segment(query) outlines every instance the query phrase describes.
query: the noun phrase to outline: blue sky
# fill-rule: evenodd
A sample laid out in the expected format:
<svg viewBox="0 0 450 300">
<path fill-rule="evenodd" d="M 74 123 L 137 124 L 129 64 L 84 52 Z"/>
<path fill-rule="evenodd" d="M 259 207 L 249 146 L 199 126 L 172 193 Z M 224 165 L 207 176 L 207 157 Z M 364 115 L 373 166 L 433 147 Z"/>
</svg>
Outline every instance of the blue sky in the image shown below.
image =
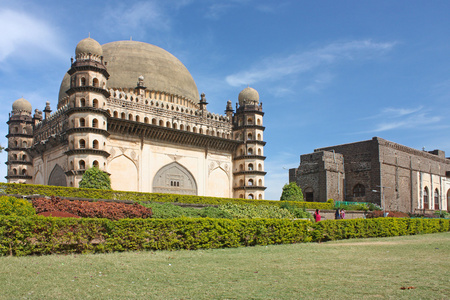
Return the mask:
<svg viewBox="0 0 450 300">
<path fill-rule="evenodd" d="M 279 199 L 282 186 L 288 182 L 288 169 L 299 166 L 299 155 L 312 152 L 316 148 L 370 139 L 377 136 L 418 149 L 441 149 L 450 154 L 449 124 L 450 106 L 450 1 L 302 1 L 228 0 L 102 1 L 69 1 L 51 0 L 29 1 L 0 1 L 0 99 L 2 106 L 0 114 L 0 144 L 6 146 L 7 122 L 12 102 L 22 96 L 42 111 L 47 100 L 55 110 L 61 79 L 68 69 L 77 43 L 89 34 L 101 44 L 119 40 L 135 40 L 154 44 L 172 53 L 184 63 L 196 82 L 200 93 L 204 92 L 209 103 L 208 110 L 222 114 L 228 99 L 235 103 L 240 91 L 249 85 L 257 90 L 263 103 L 266 147 L 266 199 Z M 6 165 L 0 164 L 0 178 L 6 177 Z M 0 158 L 5 163 L 7 154 L 3 152 Z"/>
</svg>

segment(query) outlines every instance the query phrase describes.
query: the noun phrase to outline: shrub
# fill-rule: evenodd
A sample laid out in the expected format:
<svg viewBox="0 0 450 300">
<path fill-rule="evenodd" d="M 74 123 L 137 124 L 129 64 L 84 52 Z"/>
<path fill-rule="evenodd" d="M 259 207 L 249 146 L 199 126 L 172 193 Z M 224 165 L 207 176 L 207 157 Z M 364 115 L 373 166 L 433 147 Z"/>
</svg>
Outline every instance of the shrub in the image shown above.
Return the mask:
<svg viewBox="0 0 450 300">
<path fill-rule="evenodd" d="M 27 200 L 21 199 L 14 197 L 4 196 L 0 196 L 0 215 L 4 215 L 25 216 L 31 216 L 36 214 L 36 212 L 31 204 Z"/>
<path fill-rule="evenodd" d="M 311 213 L 307 212 L 305 208 L 301 208 L 295 205 L 294 205 L 290 202 L 283 202 L 279 207 L 287 210 L 296 218 L 306 218 L 312 220 L 313 220 L 313 215 L 312 217 Z"/>
<path fill-rule="evenodd" d="M 282 189 L 282 193 L 280 199 L 282 201 L 302 201 L 304 200 L 302 191 L 300 187 L 294 182 L 290 182 L 289 184 L 285 184 Z"/>
<path fill-rule="evenodd" d="M 273 206 L 265 206 L 243 205 L 238 205 L 229 203 L 231 204 L 226 204 L 219 206 L 219 209 L 230 215 L 234 218 L 240 219 L 265 218 L 284 219 L 282 218 L 288 219 L 292 219 L 295 217 L 288 210 Z"/>
<path fill-rule="evenodd" d="M 131 205 L 130 204 L 107 202 L 101 201 L 95 202 L 62 200 L 56 197 L 51 197 L 51 199 L 39 198 L 32 201 L 33 205 L 37 213 L 52 211 L 56 211 L 67 212 L 85 218 L 105 218 L 115 220 L 126 218 L 150 218 L 152 214 L 151 209 L 135 203 Z"/>
<path fill-rule="evenodd" d="M 111 181 L 108 174 L 102 171 L 96 167 L 92 167 L 92 168 L 87 169 L 84 173 L 80 182 L 79 185 L 80 188 L 100 189 L 103 190 L 111 190 Z"/>
</svg>

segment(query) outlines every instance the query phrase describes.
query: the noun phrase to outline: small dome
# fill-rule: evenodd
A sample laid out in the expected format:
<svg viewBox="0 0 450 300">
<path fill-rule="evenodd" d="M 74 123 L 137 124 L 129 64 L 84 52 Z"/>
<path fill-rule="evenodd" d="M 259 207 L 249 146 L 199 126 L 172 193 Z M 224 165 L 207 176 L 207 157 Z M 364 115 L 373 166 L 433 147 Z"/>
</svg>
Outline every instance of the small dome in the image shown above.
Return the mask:
<svg viewBox="0 0 450 300">
<path fill-rule="evenodd" d="M 246 104 L 250 104 L 252 101 L 254 105 L 259 103 L 259 93 L 254 89 L 250 87 L 248 87 L 246 88 L 240 92 L 238 97 L 239 103 L 240 106 Z"/>
<path fill-rule="evenodd" d="M 82 55 L 88 55 L 90 52 L 91 54 L 99 57 L 103 55 L 103 53 L 102 46 L 95 40 L 91 38 L 86 38 L 82 40 L 81 40 L 76 47 L 75 52 L 76 57 L 80 57 Z"/>
<path fill-rule="evenodd" d="M 17 100 L 12 104 L 12 110 L 14 113 L 23 112 L 27 112 L 31 114 L 32 110 L 32 107 L 30 103 L 26 99 L 22 98 L 21 98 Z"/>
</svg>

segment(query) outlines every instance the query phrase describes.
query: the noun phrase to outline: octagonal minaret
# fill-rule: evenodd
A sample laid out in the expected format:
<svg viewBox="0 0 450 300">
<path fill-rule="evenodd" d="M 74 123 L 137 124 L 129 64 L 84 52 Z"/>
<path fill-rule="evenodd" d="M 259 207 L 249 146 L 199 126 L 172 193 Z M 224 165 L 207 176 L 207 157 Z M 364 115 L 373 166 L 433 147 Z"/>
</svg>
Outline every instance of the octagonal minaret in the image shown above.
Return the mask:
<svg viewBox="0 0 450 300">
<path fill-rule="evenodd" d="M 251 87 L 247 87 L 239 93 L 237 108 L 233 118 L 233 130 L 234 138 L 243 142 L 238 146 L 233 164 L 234 184 L 234 197 L 238 198 L 253 199 L 264 199 L 264 192 L 266 188 L 264 185 L 264 178 L 266 173 L 264 170 L 264 147 L 266 143 L 263 140 L 263 131 L 264 133 L 263 120 L 264 113 L 262 110 L 262 103 L 259 102 L 259 95 L 257 91 Z"/>
<path fill-rule="evenodd" d="M 12 107 L 12 111 L 7 122 L 9 129 L 7 137 L 8 139 L 8 144 L 6 150 L 8 153 L 7 166 L 7 182 L 14 183 L 32 183 L 32 162 L 29 150 L 33 142 L 33 120 L 31 114 L 32 110 L 32 106 L 27 100 L 20 98 L 13 103 Z"/>
<path fill-rule="evenodd" d="M 79 42 L 75 50 L 76 58 L 68 72 L 70 76 L 70 87 L 67 91 L 69 109 L 67 113 L 69 120 L 69 128 L 67 132 L 69 144 L 69 148 L 67 152 L 69 169 L 66 173 L 68 180 L 70 186 L 78 187 L 78 184 L 85 170 L 91 166 L 95 166 L 106 172 L 107 167 L 106 165 L 109 154 L 106 150 L 106 142 L 109 135 L 107 129 L 108 113 L 105 109 L 107 100 L 109 93 L 106 89 L 106 83 L 109 77 L 106 67 L 103 61 L 103 53 L 101 45 L 95 39 L 87 38 Z"/>
</svg>

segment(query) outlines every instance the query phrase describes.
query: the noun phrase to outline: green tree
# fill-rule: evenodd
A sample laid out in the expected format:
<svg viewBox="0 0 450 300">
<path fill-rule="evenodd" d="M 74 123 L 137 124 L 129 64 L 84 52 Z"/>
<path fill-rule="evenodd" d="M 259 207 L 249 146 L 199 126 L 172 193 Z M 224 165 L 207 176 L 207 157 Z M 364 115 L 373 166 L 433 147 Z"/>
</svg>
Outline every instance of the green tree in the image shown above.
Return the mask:
<svg viewBox="0 0 450 300">
<path fill-rule="evenodd" d="M 283 185 L 282 194 L 280 198 L 281 201 L 304 201 L 303 194 L 301 189 L 295 182 L 291 182 L 288 184 Z"/>
<path fill-rule="evenodd" d="M 82 177 L 82 179 L 79 184 L 80 189 L 81 188 L 89 188 L 96 189 L 111 190 L 111 182 L 108 174 L 102 171 L 96 167 L 93 167 L 86 170 Z"/>
</svg>

